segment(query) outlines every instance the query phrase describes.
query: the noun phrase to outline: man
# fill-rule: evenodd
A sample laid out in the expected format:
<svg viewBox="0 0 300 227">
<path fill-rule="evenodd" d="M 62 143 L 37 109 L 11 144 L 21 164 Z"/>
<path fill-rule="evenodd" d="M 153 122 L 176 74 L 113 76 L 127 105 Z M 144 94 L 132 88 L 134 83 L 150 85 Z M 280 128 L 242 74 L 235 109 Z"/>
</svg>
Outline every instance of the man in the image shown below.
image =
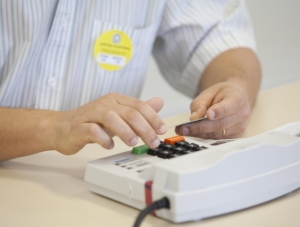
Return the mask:
<svg viewBox="0 0 300 227">
<path fill-rule="evenodd" d="M 130 146 L 134 146 L 140 137 L 147 145 L 153 148 L 159 145 L 157 134 L 165 134 L 167 127 L 157 113 L 163 106 L 163 102 L 159 97 L 144 102 L 132 97 L 138 97 L 146 71 L 149 57 L 152 50 L 161 71 L 169 82 L 177 89 L 194 98 L 191 104 L 191 120 L 206 116 L 211 120 L 175 129 L 178 134 L 211 138 L 234 137 L 241 133 L 245 128 L 260 85 L 260 65 L 254 52 L 255 46 L 250 21 L 244 2 L 240 0 L 219 0 L 213 1 L 201 0 L 132 0 L 128 1 L 116 0 L 91 0 L 87 1 L 61 0 L 30 1 L 26 0 L 0 0 L 0 161 L 32 154 L 47 150 L 56 150 L 67 155 L 77 153 L 86 143 L 97 143 L 107 149 L 112 149 L 114 144 L 112 138 L 115 134 Z"/>
</svg>

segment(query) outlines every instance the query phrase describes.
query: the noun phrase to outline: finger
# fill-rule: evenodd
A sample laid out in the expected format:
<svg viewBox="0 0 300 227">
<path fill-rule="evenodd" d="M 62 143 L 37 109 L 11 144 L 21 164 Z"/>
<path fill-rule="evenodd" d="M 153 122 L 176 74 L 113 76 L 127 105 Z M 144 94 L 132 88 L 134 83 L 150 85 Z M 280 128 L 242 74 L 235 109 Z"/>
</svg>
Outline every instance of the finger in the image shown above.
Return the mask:
<svg viewBox="0 0 300 227">
<path fill-rule="evenodd" d="M 80 125 L 80 128 L 78 132 L 78 136 L 87 143 L 92 142 L 98 143 L 98 144 L 107 149 L 111 149 L 114 147 L 114 143 L 110 135 L 103 130 L 98 124 L 92 123 L 84 123 Z"/>
<path fill-rule="evenodd" d="M 224 129 L 229 128 L 238 123 L 238 121 L 241 121 L 241 116 L 240 118 L 241 113 L 237 112 L 237 113 L 220 119 L 214 120 L 206 120 L 199 122 L 197 122 L 182 126 L 176 128 L 176 133 L 180 135 L 187 136 L 193 136 L 205 133 L 209 133 L 221 131 Z"/>
<path fill-rule="evenodd" d="M 107 129 L 112 133 L 116 135 L 125 143 L 129 146 L 135 146 L 138 141 L 137 135 L 135 133 L 127 123 L 123 120 L 121 116 L 119 116 L 116 112 L 112 111 L 108 111 L 106 112 L 100 116 L 100 120 L 95 115 L 94 119 L 96 119 Z M 120 108 L 123 109 L 125 108 Z"/>
<path fill-rule="evenodd" d="M 142 115 L 155 131 L 158 134 L 163 134 L 167 131 L 167 127 L 163 121 L 159 116 L 152 108 L 152 107 L 145 102 L 133 98 L 129 98 L 126 96 L 120 96 L 118 100 L 119 104 L 123 105 L 124 106 L 129 107 L 136 110 L 137 111 Z M 154 105 L 158 105 L 155 107 L 159 107 L 159 101 L 157 100 L 153 100 L 149 102 L 152 104 L 157 103 Z"/>
<path fill-rule="evenodd" d="M 240 110 L 242 108 L 243 104 L 239 98 L 232 99 L 230 98 L 226 98 L 220 102 L 213 105 L 207 110 L 207 114 L 208 118 L 212 120 L 224 118 L 225 117 L 233 114 Z"/>
<path fill-rule="evenodd" d="M 212 105 L 214 98 L 218 90 L 214 87 L 212 87 L 210 88 L 205 90 L 200 93 L 192 102 L 190 106 L 191 111 L 191 115 L 190 120 L 194 120 L 205 116 L 209 107 Z"/>
<path fill-rule="evenodd" d="M 112 138 L 116 135 L 115 134 L 106 128 L 104 127 L 101 128 Z"/>
<path fill-rule="evenodd" d="M 147 104 L 151 107 L 152 107 L 153 110 L 158 113 L 163 107 L 164 106 L 164 102 L 161 98 L 157 97 L 153 98 L 149 100 L 146 101 Z"/>
<path fill-rule="evenodd" d="M 235 138 L 245 131 L 246 127 L 248 122 L 241 122 L 229 128 L 225 129 L 225 132 L 222 130 L 217 131 L 208 133 L 202 133 L 194 136 L 201 138 L 206 139 L 226 139 Z"/>
<path fill-rule="evenodd" d="M 118 113 L 122 118 L 141 139 L 151 148 L 155 148 L 159 146 L 160 142 L 160 141 L 155 131 L 148 122 L 141 114 L 141 113 L 134 109 L 128 107 L 124 107 L 120 109 Z"/>
</svg>

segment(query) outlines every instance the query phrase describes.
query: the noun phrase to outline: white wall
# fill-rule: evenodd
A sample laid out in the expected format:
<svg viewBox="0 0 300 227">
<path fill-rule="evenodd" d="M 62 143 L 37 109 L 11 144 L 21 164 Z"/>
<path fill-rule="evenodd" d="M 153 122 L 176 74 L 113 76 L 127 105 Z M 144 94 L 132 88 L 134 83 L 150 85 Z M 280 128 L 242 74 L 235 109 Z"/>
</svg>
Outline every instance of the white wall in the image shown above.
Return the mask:
<svg viewBox="0 0 300 227">
<path fill-rule="evenodd" d="M 295 81 L 296 80 L 300 80 L 300 6 L 300 0 L 287 0 L 283 1 L 275 0 L 248 0 L 247 3 L 252 19 L 256 36 L 258 48 L 258 54 L 262 63 L 263 73 L 263 78 L 262 89 L 266 89 L 283 84 Z"/>
<path fill-rule="evenodd" d="M 300 79 L 300 1 L 298 0 L 246 0 L 253 23 L 257 41 L 258 51 L 258 55 L 262 64 L 263 72 L 262 90 L 270 88 L 295 81 Z M 160 114 L 163 117 L 189 111 L 189 106 L 191 99 L 173 89 L 164 79 L 161 75 L 153 59 L 151 59 L 145 85 L 144 84 L 140 99 L 146 100 L 152 97 L 159 96 L 164 99 L 165 105 Z"/>
</svg>

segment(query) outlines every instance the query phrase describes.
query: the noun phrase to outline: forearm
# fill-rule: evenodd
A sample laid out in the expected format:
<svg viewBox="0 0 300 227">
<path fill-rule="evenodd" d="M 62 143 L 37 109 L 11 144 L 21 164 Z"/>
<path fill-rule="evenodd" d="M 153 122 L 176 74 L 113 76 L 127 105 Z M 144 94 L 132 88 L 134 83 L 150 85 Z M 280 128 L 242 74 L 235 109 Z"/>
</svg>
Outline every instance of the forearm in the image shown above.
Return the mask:
<svg viewBox="0 0 300 227">
<path fill-rule="evenodd" d="M 54 149 L 52 130 L 53 126 L 51 122 L 52 122 L 53 116 L 58 112 L 52 111 L 28 109 L 0 108 L 0 161 L 6 160 L 18 157 L 34 154 L 42 151 Z"/>
<path fill-rule="evenodd" d="M 207 67 L 202 75 L 200 82 L 200 89 L 203 90 L 217 83 L 222 82 L 228 82 L 236 84 L 240 86 L 247 93 L 251 107 L 252 107 L 255 101 L 256 96 L 259 90 L 261 79 L 261 69 L 260 64 L 255 53 L 251 50 L 246 48 L 237 48 L 225 52 L 216 57 Z"/>
</svg>

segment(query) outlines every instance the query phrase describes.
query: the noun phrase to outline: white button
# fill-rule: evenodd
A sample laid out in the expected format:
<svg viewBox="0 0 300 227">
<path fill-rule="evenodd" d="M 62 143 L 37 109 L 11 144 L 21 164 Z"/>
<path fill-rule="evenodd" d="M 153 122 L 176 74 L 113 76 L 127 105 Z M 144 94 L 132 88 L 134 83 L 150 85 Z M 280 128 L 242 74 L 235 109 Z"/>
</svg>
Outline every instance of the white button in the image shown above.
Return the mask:
<svg viewBox="0 0 300 227">
<path fill-rule="evenodd" d="M 53 87 L 56 86 L 56 79 L 54 78 L 49 78 L 47 82 L 49 86 Z"/>
</svg>

